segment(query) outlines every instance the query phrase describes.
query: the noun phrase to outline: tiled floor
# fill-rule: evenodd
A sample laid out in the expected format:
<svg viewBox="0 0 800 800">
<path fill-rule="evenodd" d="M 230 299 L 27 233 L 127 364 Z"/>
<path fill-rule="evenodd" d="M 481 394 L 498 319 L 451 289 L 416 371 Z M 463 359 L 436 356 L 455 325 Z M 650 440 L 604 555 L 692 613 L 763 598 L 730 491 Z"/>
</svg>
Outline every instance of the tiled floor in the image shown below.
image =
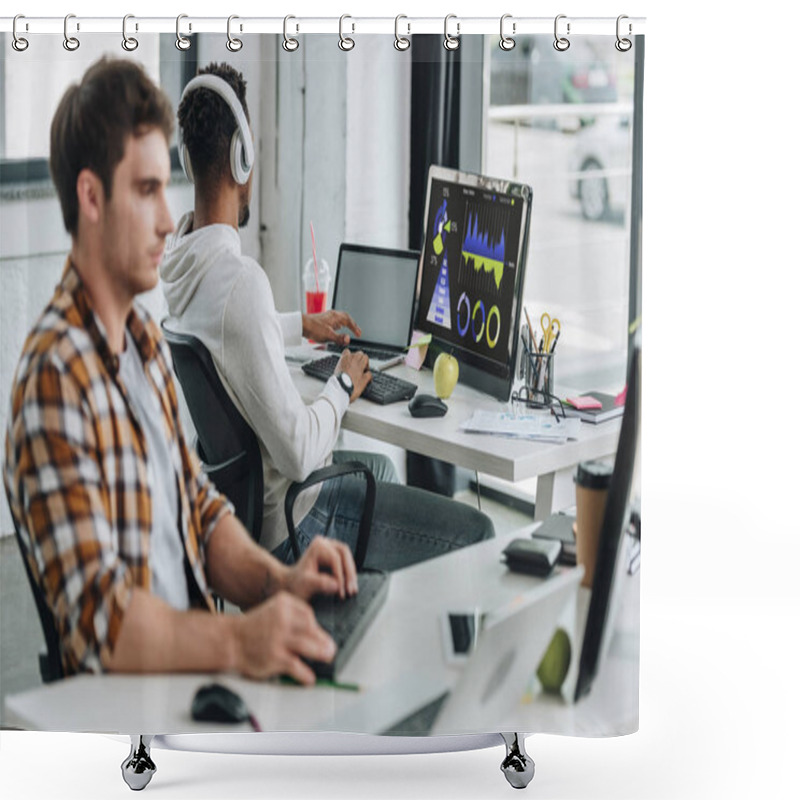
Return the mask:
<svg viewBox="0 0 800 800">
<path fill-rule="evenodd" d="M 0 538 L 0 728 L 4 724 L 4 696 L 27 690 L 41 684 L 38 667 L 38 653 L 44 650 L 44 642 L 35 606 L 27 581 L 15 537 L 11 535 Z M 480 506 L 492 519 L 497 533 L 518 529 L 531 523 L 530 517 L 484 498 Z M 477 507 L 477 497 L 473 492 L 466 490 L 457 495 L 458 500 Z"/>
</svg>

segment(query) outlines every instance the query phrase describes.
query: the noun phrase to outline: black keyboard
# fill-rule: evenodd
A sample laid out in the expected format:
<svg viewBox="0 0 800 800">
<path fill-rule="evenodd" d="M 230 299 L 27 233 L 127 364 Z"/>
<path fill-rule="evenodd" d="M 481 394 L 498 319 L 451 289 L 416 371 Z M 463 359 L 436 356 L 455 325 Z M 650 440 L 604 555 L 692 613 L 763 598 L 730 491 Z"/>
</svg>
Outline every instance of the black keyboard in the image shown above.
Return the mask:
<svg viewBox="0 0 800 800">
<path fill-rule="evenodd" d="M 382 372 L 374 372 L 372 379 L 365 389 L 361 396 L 370 401 L 383 405 L 411 399 L 417 391 L 417 386 L 413 383 Z M 312 377 L 325 381 L 329 379 L 333 373 L 339 360 L 338 356 L 332 355 L 305 363 L 301 369 Z"/>
<path fill-rule="evenodd" d="M 337 645 L 337 653 L 332 663 L 308 661 L 318 678 L 331 679 L 342 669 L 385 601 L 388 593 L 389 581 L 389 573 L 372 570 L 358 573 L 358 594 L 343 600 L 337 597 L 322 595 L 315 597 L 311 603 L 320 626 L 328 632 Z"/>
<path fill-rule="evenodd" d="M 375 347 L 366 346 L 362 346 L 357 343 L 353 343 L 346 348 L 354 352 L 361 351 L 371 360 L 380 361 L 386 361 L 395 359 L 404 355 L 402 352 L 386 350 Z M 341 354 L 345 348 L 345 346 L 334 343 L 327 343 L 327 351 Z"/>
</svg>

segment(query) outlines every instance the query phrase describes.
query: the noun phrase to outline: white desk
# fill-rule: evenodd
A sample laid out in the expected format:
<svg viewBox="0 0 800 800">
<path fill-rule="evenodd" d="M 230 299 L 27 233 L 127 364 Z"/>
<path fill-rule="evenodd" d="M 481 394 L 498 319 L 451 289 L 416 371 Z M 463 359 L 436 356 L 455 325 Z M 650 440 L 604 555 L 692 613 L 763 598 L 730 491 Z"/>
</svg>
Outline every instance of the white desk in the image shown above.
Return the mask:
<svg viewBox="0 0 800 800">
<path fill-rule="evenodd" d="M 498 608 L 542 583 L 540 579 L 510 573 L 498 558 L 511 536 L 489 540 L 393 574 L 387 601 L 340 676 L 341 681 L 359 683 L 361 692 L 327 688 L 302 688 L 225 676 L 221 679 L 241 694 L 265 731 L 355 731 L 377 733 L 385 728 L 387 714 L 398 712 L 394 722 L 419 705 L 419 697 L 404 696 L 422 677 L 432 685 L 453 685 L 458 673 L 445 662 L 439 614 L 445 610 Z M 77 676 L 5 699 L 9 725 L 41 730 L 132 734 L 233 733 L 250 731 L 247 725 L 222 726 L 192 721 L 189 714 L 192 696 L 200 685 L 216 678 L 206 675 L 162 675 L 140 676 Z M 627 627 L 636 645 L 613 650 L 589 697 L 572 707 L 560 699 L 536 695 L 533 702 L 514 710 L 515 730 L 563 733 L 628 733 L 637 728 L 638 718 L 638 580 L 624 578 L 631 583 L 632 610 Z M 375 701 L 376 718 L 354 713 L 354 706 L 369 707 Z M 349 718 L 358 718 L 361 724 L 349 728 L 342 723 Z"/>
<path fill-rule="evenodd" d="M 343 420 L 344 428 L 423 455 L 443 460 L 465 468 L 514 482 L 537 477 L 536 519 L 541 520 L 550 515 L 554 507 L 565 507 L 574 504 L 574 491 L 571 485 L 573 467 L 581 461 L 603 457 L 615 453 L 620 427 L 619 418 L 599 425 L 582 424 L 579 439 L 561 444 L 522 441 L 487 435 L 464 433 L 458 427 L 478 409 L 499 412 L 507 409 L 507 404 L 459 383 L 447 402 L 449 412 L 442 418 L 412 418 L 405 402 L 381 406 L 360 398 L 351 404 Z M 391 368 L 389 373 L 417 384 L 419 393 L 434 394 L 432 370 L 417 371 L 404 366 Z M 305 375 L 298 365 L 290 365 L 295 384 L 304 400 L 310 401 L 320 393 L 321 382 Z M 562 497 L 555 498 L 560 488 Z"/>
</svg>

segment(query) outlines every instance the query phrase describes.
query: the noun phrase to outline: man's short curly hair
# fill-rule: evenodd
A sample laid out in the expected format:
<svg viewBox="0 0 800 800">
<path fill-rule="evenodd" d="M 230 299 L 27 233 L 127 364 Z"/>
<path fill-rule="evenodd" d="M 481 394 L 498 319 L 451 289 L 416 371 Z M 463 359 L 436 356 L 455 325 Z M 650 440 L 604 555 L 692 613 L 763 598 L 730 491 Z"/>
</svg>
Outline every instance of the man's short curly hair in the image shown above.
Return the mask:
<svg viewBox="0 0 800 800">
<path fill-rule="evenodd" d="M 215 184 L 230 173 L 230 141 L 236 129 L 236 120 L 228 105 L 222 97 L 208 88 L 201 87 L 193 90 L 182 99 L 178 111 L 178 120 L 182 139 L 187 149 L 196 181 Z M 246 99 L 246 83 L 241 73 L 227 64 L 212 63 L 197 74 L 210 74 L 220 77 L 230 84 L 242 105 L 246 118 L 250 119 Z"/>
</svg>

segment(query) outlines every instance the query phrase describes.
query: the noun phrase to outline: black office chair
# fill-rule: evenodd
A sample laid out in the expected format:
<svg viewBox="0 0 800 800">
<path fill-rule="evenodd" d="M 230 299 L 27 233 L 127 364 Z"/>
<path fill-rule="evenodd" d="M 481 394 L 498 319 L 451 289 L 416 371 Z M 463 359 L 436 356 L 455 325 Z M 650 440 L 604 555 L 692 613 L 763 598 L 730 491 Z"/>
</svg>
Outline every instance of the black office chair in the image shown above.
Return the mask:
<svg viewBox="0 0 800 800">
<path fill-rule="evenodd" d="M 174 364 L 197 434 L 197 449 L 205 471 L 217 488 L 231 500 L 239 518 L 256 542 L 260 538 L 263 508 L 263 467 L 257 439 L 252 429 L 236 407 L 222 384 L 208 350 L 197 337 L 175 331 L 166 319 L 161 326 L 170 347 Z M 362 473 L 367 481 L 355 557 L 357 568 L 361 568 L 364 561 L 375 504 L 375 478 L 362 462 L 352 461 L 317 469 L 305 481 L 292 484 L 286 496 L 285 511 L 290 540 L 295 560 L 301 555 L 293 520 L 293 507 L 298 496 L 311 486 L 345 474 Z"/>
<path fill-rule="evenodd" d="M 14 522 L 15 535 L 25 570 L 34 598 L 44 636 L 47 651 L 39 654 L 39 669 L 43 683 L 50 683 L 63 678 L 64 674 L 59 645 L 59 638 L 56 628 L 54 616 L 45 600 L 43 590 L 35 579 L 29 565 L 23 540 L 15 519 Z"/>
</svg>

